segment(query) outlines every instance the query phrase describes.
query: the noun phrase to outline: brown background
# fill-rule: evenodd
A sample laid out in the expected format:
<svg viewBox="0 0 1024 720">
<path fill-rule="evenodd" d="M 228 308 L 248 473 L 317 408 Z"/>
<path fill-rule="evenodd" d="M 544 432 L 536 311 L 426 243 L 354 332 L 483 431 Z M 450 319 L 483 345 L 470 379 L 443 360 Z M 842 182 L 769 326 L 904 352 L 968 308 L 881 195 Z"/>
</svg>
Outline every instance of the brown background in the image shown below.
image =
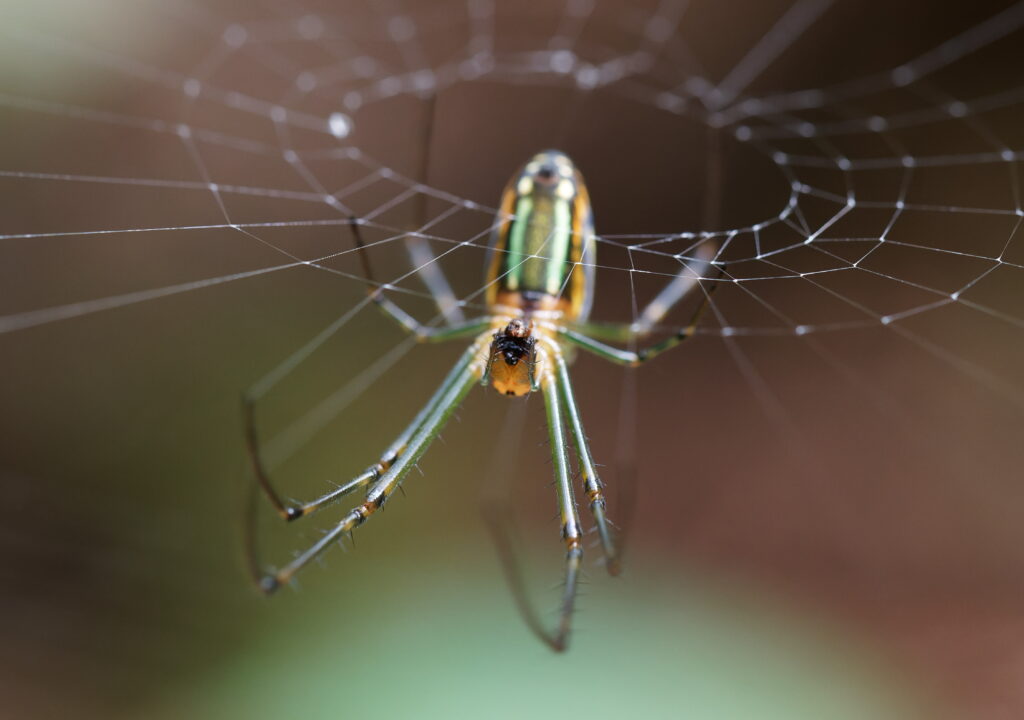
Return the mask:
<svg viewBox="0 0 1024 720">
<path fill-rule="evenodd" d="M 509 407 L 491 394 L 477 393 L 408 483 L 408 492 L 350 553 L 304 575 L 302 590 L 265 603 L 247 588 L 239 538 L 247 474 L 237 405 L 240 392 L 363 297 L 357 281 L 302 267 L 0 335 L 0 513 L 0 685 L 13 716 L 212 716 L 255 711 L 271 682 L 283 697 L 337 663 L 337 680 L 316 681 L 319 714 L 382 694 L 367 707 L 408 714 L 441 712 L 433 692 L 468 693 L 488 664 L 524 669 L 508 682 L 529 694 L 533 664 L 566 681 L 562 702 L 587 703 L 594 678 L 575 674 L 595 664 L 617 698 L 637 691 L 669 717 L 680 707 L 671 679 L 644 692 L 643 667 L 702 669 L 754 717 L 774 717 L 753 679 L 786 656 L 785 642 L 806 632 L 841 669 L 847 660 L 923 716 L 1010 718 L 1024 714 L 1024 491 L 1021 487 L 1021 328 L 959 305 L 913 317 L 904 325 L 955 358 L 951 365 L 883 325 L 807 336 L 721 338 L 714 330 L 636 374 L 636 506 L 630 522 L 630 572 L 612 583 L 593 570 L 571 655 L 548 659 L 517 622 L 476 509 L 481 480 L 510 474 L 540 596 L 556 577 L 558 552 L 538 402 L 528 401 L 520 454 L 502 422 Z M 706 139 L 702 122 L 600 91 L 580 105 L 572 92 L 557 86 L 480 82 L 454 86 L 438 98 L 428 184 L 492 207 L 510 171 L 537 148 L 555 145 L 569 152 L 588 176 L 600 233 L 656 233 L 700 228 Z M 4 315 L 276 265 L 282 257 L 237 231 L 180 229 L 224 221 L 209 194 L 191 189 L 0 177 L 2 235 L 163 226 L 169 231 L 0 239 L 0 312 Z M 215 103 L 188 105 L 176 91 L 97 60 L 102 52 L 189 74 L 230 21 L 282 23 L 291 14 L 319 10 L 285 3 L 153 5 L 14 7 L 0 77 L 7 95 L 209 127 L 237 136 L 276 142 L 271 124 Z M 838 3 L 750 88 L 759 92 L 823 86 L 893 67 L 999 11 L 1003 4 Z M 200 176 L 175 136 L 30 109 L 0 100 L 0 169 L 194 181 Z M 362 468 L 414 412 L 459 349 L 416 348 L 279 471 L 296 496 Z M 392 348 L 401 336 L 372 312 L 363 312 L 259 408 L 268 433 L 304 411 Z M 786 3 L 692 3 L 680 32 L 711 78 L 721 77 L 785 10 Z M 621 370 L 585 356 L 573 367 L 581 408 L 608 483 L 622 488 L 620 404 L 631 399 Z M 425 104 L 400 96 L 357 112 L 353 142 L 385 165 L 415 176 Z M 777 215 L 788 190 L 763 152 L 727 141 L 722 228 Z M 283 97 L 297 67 L 325 61 L 297 42 L 263 65 L 242 54 L 217 67 L 212 81 L 262 97 Z M 979 94 L 1019 86 L 1019 37 L 966 58 L 935 80 L 934 87 Z M 280 159 L 255 157 L 212 142 L 202 154 L 217 182 L 308 191 Z M 920 174 L 920 201 L 1007 206 L 1007 178 L 972 166 L 945 176 Z M 984 217 L 947 214 L 902 236 L 928 244 L 944 231 L 987 248 L 1010 237 L 1009 225 Z M 228 196 L 228 212 L 240 222 L 337 219 L 327 208 L 275 198 Z M 896 251 L 878 262 L 890 276 L 955 284 L 969 261 Z M 343 227 L 262 228 L 257 235 L 310 258 L 349 246 Z M 748 621 L 778 634 L 779 649 L 728 675 L 734 656 L 694 655 L 748 640 Z M 1018 269 L 1001 267 L 977 291 L 977 301 L 1021 318 Z M 628 275 L 600 272 L 597 317 L 629 317 Z M 960 152 L 958 125 L 939 123 L 904 137 L 922 155 Z M 763 287 L 763 297 L 821 325 L 837 318 L 783 283 Z M 482 252 L 467 247 L 444 263 L 460 293 L 479 287 Z M 900 308 L 904 286 L 865 281 L 846 290 L 883 308 Z M 737 326 L 761 327 L 737 288 L 726 286 L 715 300 Z M 361 658 L 406 683 L 367 689 L 345 680 Z M 388 16 L 388 6 L 324 7 L 358 29 Z M 1024 148 L 1020 109 L 988 119 L 1011 147 Z M 487 225 L 485 217 L 462 211 L 437 234 L 458 239 Z M 368 173 L 355 164 L 318 166 L 333 190 Z M 864 196 L 895 200 L 889 177 L 857 179 Z M 317 534 L 270 534 L 277 559 Z M 351 199 L 365 213 L 395 194 L 382 186 Z M 812 699 L 827 681 L 807 669 L 792 686 Z M 374 256 L 384 276 L 403 272 L 398 247 Z M 285 106 L 326 115 L 328 100 L 294 99 Z M 954 363 L 960 359 L 1002 379 L 995 389 Z M 412 223 L 413 207 L 407 204 L 386 216 L 391 225 Z M 657 645 L 680 627 L 695 647 Z M 502 699 L 481 694 L 478 713 L 501 710 Z M 750 381 L 735 360 L 736 348 L 761 379 Z M 856 218 L 848 232 L 871 235 L 872 220 Z M 67 41 L 97 49 L 78 62 Z M 601 2 L 599 12 L 622 18 L 624 6 Z M 621 268 L 625 256 L 609 248 L 602 261 Z M 410 296 L 404 306 L 424 317 L 427 305 Z M 350 254 L 332 266 L 356 274 Z M 564 712 L 548 700 L 536 713 Z M 524 21 L 524 34 L 548 27 Z"/>
</svg>

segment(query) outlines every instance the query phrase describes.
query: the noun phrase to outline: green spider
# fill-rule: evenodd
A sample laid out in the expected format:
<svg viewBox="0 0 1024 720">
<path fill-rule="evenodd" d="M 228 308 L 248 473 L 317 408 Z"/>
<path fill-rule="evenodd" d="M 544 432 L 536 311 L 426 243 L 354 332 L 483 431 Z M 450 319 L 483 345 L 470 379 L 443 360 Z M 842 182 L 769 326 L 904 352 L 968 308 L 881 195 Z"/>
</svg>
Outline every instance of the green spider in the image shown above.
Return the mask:
<svg viewBox="0 0 1024 720">
<path fill-rule="evenodd" d="M 292 580 L 295 574 L 334 543 L 364 523 L 385 504 L 438 435 L 474 385 L 491 385 L 502 395 L 517 397 L 539 391 L 544 397 L 563 540 L 566 546 L 564 586 L 557 625 L 553 631 L 545 629 L 520 596 L 516 596 L 531 628 L 552 650 L 563 651 L 567 646 L 583 554 L 583 533 L 572 484 L 565 436 L 567 431 L 574 440 L 583 487 L 602 545 L 607 570 L 612 576 L 619 573 L 619 555 L 606 513 L 606 501 L 580 417 L 569 374 L 566 345 L 575 346 L 610 361 L 629 366 L 637 366 L 691 337 L 717 283 L 713 284 L 687 326 L 659 342 L 636 351 L 617 348 L 606 342 L 626 343 L 647 336 L 670 309 L 695 287 L 711 260 L 705 249 L 696 263 L 675 276 L 630 326 L 588 323 L 594 295 L 596 243 L 591 205 L 582 176 L 566 154 L 552 150 L 537 154 L 514 175 L 504 191 L 488 257 L 486 315 L 438 329 L 422 325 L 388 298 L 381 286 L 371 286 L 370 298 L 391 318 L 421 341 L 440 342 L 471 337 L 473 341 L 420 412 L 375 463 L 345 484 L 307 503 L 287 504 L 271 484 L 261 462 L 251 401 L 245 403 L 248 449 L 258 482 L 279 516 L 288 521 L 301 519 L 357 490 L 366 488 L 365 500 L 354 507 L 324 535 L 284 567 L 264 572 L 253 562 L 259 589 L 269 595 Z"/>
</svg>

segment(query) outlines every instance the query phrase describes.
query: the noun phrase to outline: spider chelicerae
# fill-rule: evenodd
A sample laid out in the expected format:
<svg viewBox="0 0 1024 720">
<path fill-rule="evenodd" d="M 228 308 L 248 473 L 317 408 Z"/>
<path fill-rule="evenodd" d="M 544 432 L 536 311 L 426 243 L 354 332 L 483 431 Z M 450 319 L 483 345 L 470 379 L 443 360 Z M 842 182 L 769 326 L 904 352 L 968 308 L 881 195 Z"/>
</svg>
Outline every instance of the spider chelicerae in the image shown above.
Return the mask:
<svg viewBox="0 0 1024 720">
<path fill-rule="evenodd" d="M 574 346 L 616 363 L 635 367 L 691 337 L 717 283 L 712 284 L 687 325 L 658 342 L 637 350 L 623 349 L 608 343 L 627 344 L 650 335 L 664 315 L 696 286 L 711 263 L 712 245 L 700 245 L 693 260 L 669 281 L 632 324 L 601 324 L 588 321 L 594 295 L 596 243 L 591 205 L 582 176 L 566 154 L 551 149 L 534 155 L 512 178 L 503 193 L 487 263 L 487 315 L 441 328 L 422 325 L 386 296 L 383 286 L 371 284 L 370 298 L 388 316 L 423 342 L 474 339 L 418 414 L 373 465 L 348 482 L 308 502 L 288 503 L 272 485 L 261 461 L 251 402 L 245 402 L 248 448 L 257 481 L 279 516 L 293 522 L 360 489 L 366 489 L 365 499 L 345 514 L 328 532 L 283 567 L 267 571 L 252 563 L 258 586 L 266 594 L 273 593 L 322 552 L 371 518 L 391 497 L 475 384 L 491 385 L 502 395 L 517 397 L 540 391 L 544 398 L 563 541 L 566 545 L 564 586 L 557 625 L 550 631 L 526 611 L 528 624 L 549 647 L 561 652 L 567 645 L 584 549 L 582 529 L 567 452 L 566 435 L 571 435 L 576 450 L 581 484 L 603 548 L 606 569 L 614 576 L 619 572 L 619 554 L 606 512 L 607 503 L 578 410 L 568 368 L 568 346 Z M 373 278 L 357 226 L 353 225 L 368 280 Z"/>
</svg>

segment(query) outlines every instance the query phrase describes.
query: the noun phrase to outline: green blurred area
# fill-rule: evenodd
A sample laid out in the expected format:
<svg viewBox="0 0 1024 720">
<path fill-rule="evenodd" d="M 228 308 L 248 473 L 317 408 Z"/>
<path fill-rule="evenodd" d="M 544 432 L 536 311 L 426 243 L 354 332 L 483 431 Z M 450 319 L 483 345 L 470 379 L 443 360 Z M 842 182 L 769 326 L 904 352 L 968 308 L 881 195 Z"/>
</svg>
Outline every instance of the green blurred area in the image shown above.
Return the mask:
<svg viewBox="0 0 1024 720">
<path fill-rule="evenodd" d="M 277 627 L 259 636 L 245 652 L 206 674 L 199 682 L 166 700 L 160 717 L 337 717 L 340 713 L 369 717 L 558 717 L 570 713 L 599 718 L 634 716 L 657 718 L 895 718 L 934 717 L 906 687 L 887 676 L 878 660 L 829 623 L 808 614 L 800 617 L 752 588 L 716 584 L 694 572 L 670 573 L 648 564 L 637 566 L 618 583 L 596 581 L 588 587 L 573 647 L 566 656 L 552 655 L 520 627 L 499 576 L 485 559 L 452 545 L 434 556 L 434 562 L 411 564 L 408 558 L 388 558 L 388 567 L 367 579 L 357 572 L 333 594 L 336 604 L 319 602 L 310 610 L 308 594 L 285 600 L 274 616 Z"/>
</svg>

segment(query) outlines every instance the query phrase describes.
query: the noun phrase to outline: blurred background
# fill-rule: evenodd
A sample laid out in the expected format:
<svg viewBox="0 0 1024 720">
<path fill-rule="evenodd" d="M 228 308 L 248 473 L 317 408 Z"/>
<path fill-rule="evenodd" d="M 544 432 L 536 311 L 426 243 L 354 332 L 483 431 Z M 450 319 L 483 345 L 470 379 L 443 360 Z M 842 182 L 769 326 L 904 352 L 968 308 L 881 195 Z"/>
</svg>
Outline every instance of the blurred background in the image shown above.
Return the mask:
<svg viewBox="0 0 1024 720">
<path fill-rule="evenodd" d="M 1015 718 L 1024 715 L 1024 490 L 1021 486 L 1024 347 L 1018 166 L 1023 145 L 1020 7 L 1009 3 L 756 2 L 572 0 L 555 3 L 264 0 L 260 2 L 8 2 L 0 35 L 0 485 L 0 684 L 6 717 L 522 717 L 857 718 Z M 586 175 L 601 236 L 595 319 L 625 320 L 663 284 L 699 231 L 765 227 L 733 235 L 726 281 L 695 340 L 633 373 L 581 355 L 572 370 L 584 420 L 629 543 L 623 577 L 608 579 L 592 550 L 569 653 L 555 657 L 520 622 L 478 508 L 482 492 L 509 487 L 532 597 L 553 621 L 561 556 L 541 403 L 475 391 L 384 513 L 273 599 L 260 597 L 247 579 L 242 535 L 250 482 L 239 410 L 240 394 L 259 382 L 258 420 L 274 475 L 288 497 L 307 497 L 364 469 L 412 417 L 465 345 L 414 348 L 365 301 L 345 210 L 366 218 L 374 265 L 405 309 L 426 321 L 435 315 L 401 237 L 429 217 L 430 250 L 469 310 L 479 306 L 487 235 L 502 187 L 517 166 L 544 146 L 565 149 Z M 318 539 L 333 514 L 282 529 L 263 506 L 258 527 L 269 564 Z M 808 282 L 824 261 L 845 270 Z M 816 228 L 812 250 L 788 246 Z M 830 222 L 852 191 L 856 209 Z M 628 249 L 657 239 L 653 254 Z M 685 325 L 685 304 L 669 320 Z"/>
</svg>

